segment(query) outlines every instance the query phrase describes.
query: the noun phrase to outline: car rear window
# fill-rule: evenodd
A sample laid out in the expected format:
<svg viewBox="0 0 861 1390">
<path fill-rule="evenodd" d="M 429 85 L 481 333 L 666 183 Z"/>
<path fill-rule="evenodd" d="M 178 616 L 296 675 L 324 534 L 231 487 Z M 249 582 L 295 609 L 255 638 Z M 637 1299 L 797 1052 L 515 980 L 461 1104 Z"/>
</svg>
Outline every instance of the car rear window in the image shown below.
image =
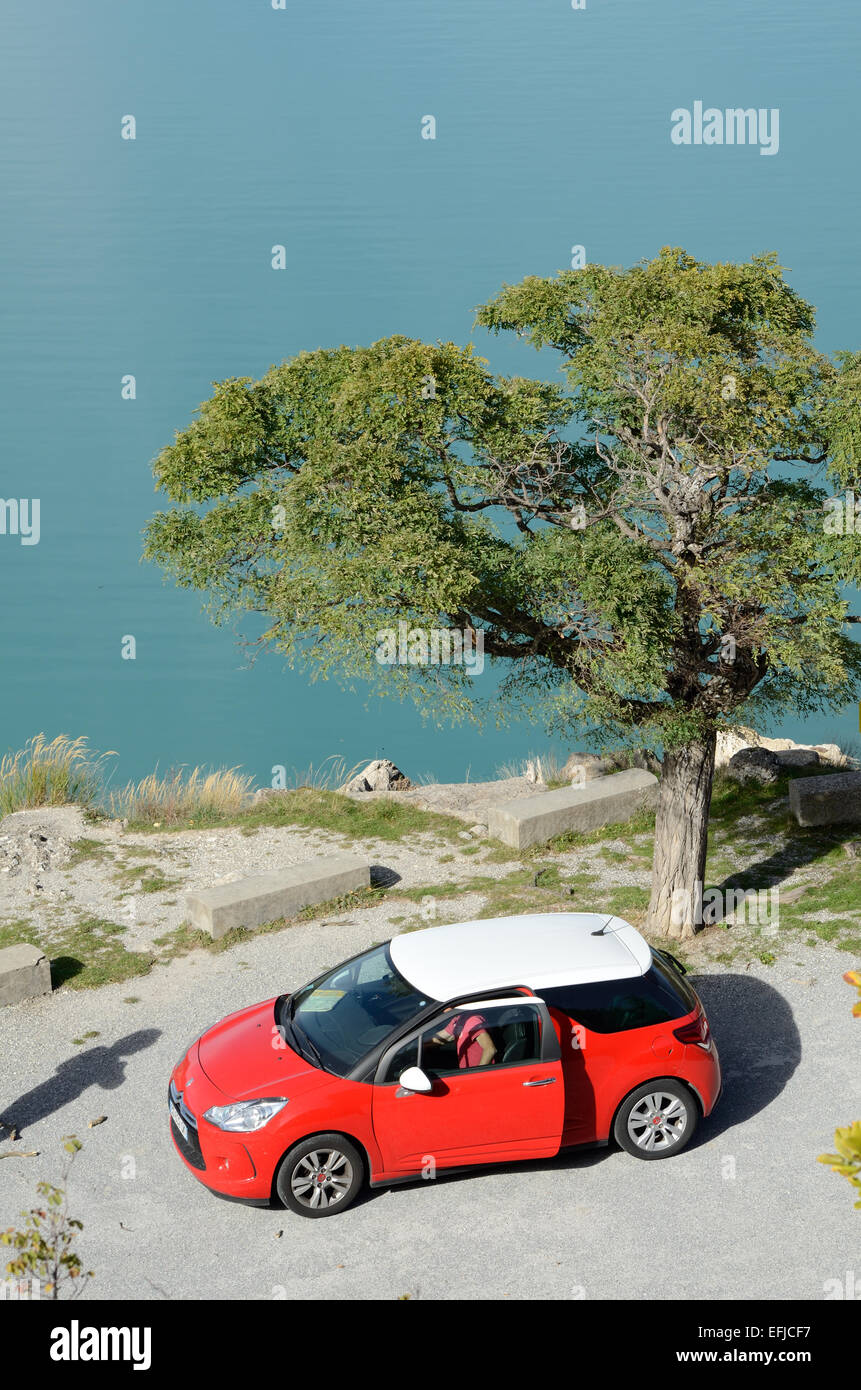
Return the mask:
<svg viewBox="0 0 861 1390">
<path fill-rule="evenodd" d="M 559 1010 L 584 1027 L 596 1033 L 614 1033 L 668 1022 L 685 1016 L 697 1008 L 699 1002 L 693 989 L 672 965 L 653 952 L 653 964 L 643 976 L 536 990 L 548 1005 Z"/>
</svg>

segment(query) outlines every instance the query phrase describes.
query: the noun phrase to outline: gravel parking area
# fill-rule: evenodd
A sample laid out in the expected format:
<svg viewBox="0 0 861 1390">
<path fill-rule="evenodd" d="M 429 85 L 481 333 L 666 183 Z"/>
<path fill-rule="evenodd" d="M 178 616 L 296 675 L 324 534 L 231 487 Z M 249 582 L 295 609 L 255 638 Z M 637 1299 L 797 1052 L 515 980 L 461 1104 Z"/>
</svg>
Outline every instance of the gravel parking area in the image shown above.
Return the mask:
<svg viewBox="0 0 861 1390">
<path fill-rule="evenodd" d="M 219 956 L 197 951 L 135 980 L 93 991 L 70 991 L 0 1010 L 0 1115 L 20 1125 L 20 1139 L 0 1138 L 0 1154 L 39 1150 L 38 1158 L 0 1158 L 0 1229 L 35 1202 L 35 1183 L 60 1172 L 62 1136 L 73 1132 L 84 1141 L 68 1182 L 72 1213 L 85 1223 L 77 1248 L 96 1275 L 86 1296 L 119 1299 L 191 1299 L 558 1298 L 821 1299 L 859 1265 L 859 1221 L 849 1185 L 814 1160 L 831 1147 L 834 1127 L 861 1116 L 861 1024 L 851 1018 L 852 993 L 840 978 L 853 961 L 824 943 L 815 949 L 792 945 L 775 965 L 710 973 L 695 980 L 709 1012 L 724 1069 L 725 1095 L 691 1148 L 667 1162 L 646 1164 L 615 1150 L 570 1152 L 561 1157 L 371 1193 L 342 1215 L 320 1222 L 218 1200 L 193 1179 L 175 1155 L 167 1129 L 166 1090 L 170 1071 L 183 1048 L 210 1023 L 234 1009 L 299 985 L 328 966 L 381 938 L 375 909 L 331 924 L 309 923 L 250 940 Z"/>
</svg>

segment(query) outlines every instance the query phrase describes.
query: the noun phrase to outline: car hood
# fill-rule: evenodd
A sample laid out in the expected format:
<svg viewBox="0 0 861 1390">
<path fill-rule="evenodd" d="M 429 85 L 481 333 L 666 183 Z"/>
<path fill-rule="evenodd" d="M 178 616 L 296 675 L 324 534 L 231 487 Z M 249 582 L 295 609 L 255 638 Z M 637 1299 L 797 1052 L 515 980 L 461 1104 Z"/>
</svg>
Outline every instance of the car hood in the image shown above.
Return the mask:
<svg viewBox="0 0 861 1390">
<path fill-rule="evenodd" d="M 229 1015 L 204 1033 L 199 1041 L 198 1061 L 206 1077 L 226 1096 L 237 1101 L 271 1095 L 285 1095 L 289 1098 L 329 1083 L 336 1078 L 302 1058 L 283 1042 L 275 1024 L 274 998 Z"/>
</svg>

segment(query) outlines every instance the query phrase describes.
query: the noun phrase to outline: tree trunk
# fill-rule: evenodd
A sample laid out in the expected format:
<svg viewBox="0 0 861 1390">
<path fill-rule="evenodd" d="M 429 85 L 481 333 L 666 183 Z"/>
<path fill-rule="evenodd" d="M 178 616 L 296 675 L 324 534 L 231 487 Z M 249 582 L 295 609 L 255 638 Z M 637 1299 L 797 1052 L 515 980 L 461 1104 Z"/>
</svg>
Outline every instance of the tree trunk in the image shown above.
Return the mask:
<svg viewBox="0 0 861 1390">
<path fill-rule="evenodd" d="M 679 940 L 688 939 L 702 928 L 702 897 L 707 848 L 708 820 L 714 771 L 716 735 L 712 732 L 706 739 L 664 755 L 656 820 L 651 898 L 646 923 L 647 932 Z"/>
</svg>

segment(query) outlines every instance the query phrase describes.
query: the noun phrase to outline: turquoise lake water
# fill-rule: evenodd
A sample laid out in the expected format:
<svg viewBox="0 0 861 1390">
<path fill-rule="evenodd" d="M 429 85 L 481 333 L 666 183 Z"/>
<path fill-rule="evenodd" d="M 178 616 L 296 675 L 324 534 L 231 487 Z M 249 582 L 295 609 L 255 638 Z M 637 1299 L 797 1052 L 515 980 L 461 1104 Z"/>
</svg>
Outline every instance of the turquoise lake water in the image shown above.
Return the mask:
<svg viewBox="0 0 861 1390">
<path fill-rule="evenodd" d="M 0 365 L 3 443 L 0 496 L 41 499 L 39 544 L 0 535 L 0 648 L 4 657 L 0 754 L 37 732 L 85 734 L 95 748 L 119 751 L 115 780 L 185 763 L 240 764 L 265 783 L 272 767 L 390 756 L 410 775 L 476 779 L 553 742 L 526 719 L 507 729 L 433 728 L 414 707 L 307 680 L 270 654 L 248 669 L 231 631 L 211 627 L 197 596 L 166 585 L 156 567 L 140 563 L 141 529 L 157 507 L 149 462 L 222 376 L 255 375 L 304 348 L 369 342 L 392 333 L 475 342 L 496 370 L 554 376 L 557 359 L 472 329 L 474 306 L 525 274 L 554 274 L 582 244 L 589 260 L 629 264 L 671 243 L 705 259 L 741 260 L 774 248 L 799 292 L 818 307 L 818 346 L 827 351 L 859 343 L 859 218 L 857 64 L 861 11 L 847 0 L 714 0 L 590 0 L 578 11 L 566 0 L 368 0 L 285 0 L 149 0 L 133 3 L 4 0 L 0 59 L 2 334 Z M 679 147 L 670 142 L 671 111 L 697 102 L 780 110 L 778 153 L 763 156 L 757 147 Z M 774 731 L 828 741 L 858 737 L 856 708 Z M 270 269 L 272 245 L 287 246 L 287 270 Z M 121 399 L 121 377 L 135 374 L 136 400 Z M 424 115 L 436 116 L 437 140 L 420 138 Z M 121 139 L 121 119 L 134 114 L 137 139 Z M 121 659 L 122 638 L 136 637 L 137 660 Z"/>
</svg>

